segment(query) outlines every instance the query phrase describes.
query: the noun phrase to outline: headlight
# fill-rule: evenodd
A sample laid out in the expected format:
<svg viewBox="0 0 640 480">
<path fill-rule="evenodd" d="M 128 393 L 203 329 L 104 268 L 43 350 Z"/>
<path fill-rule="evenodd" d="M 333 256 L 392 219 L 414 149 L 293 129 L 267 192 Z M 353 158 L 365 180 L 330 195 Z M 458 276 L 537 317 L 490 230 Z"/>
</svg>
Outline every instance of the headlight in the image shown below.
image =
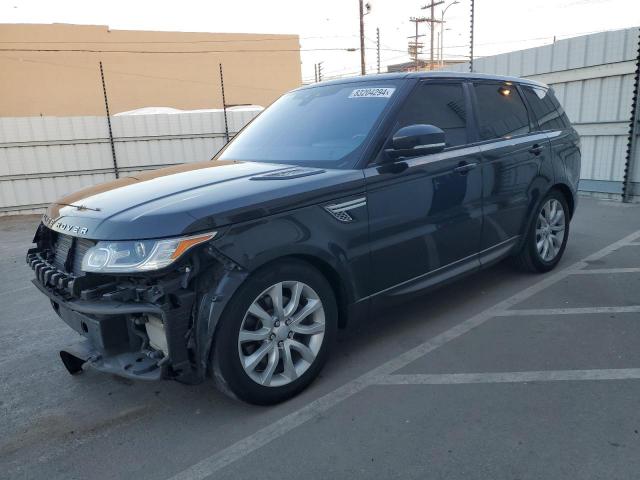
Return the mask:
<svg viewBox="0 0 640 480">
<path fill-rule="evenodd" d="M 86 272 L 114 273 L 141 272 L 161 269 L 175 261 L 190 248 L 194 246 L 210 240 L 215 236 L 216 232 L 193 236 L 156 240 L 122 241 L 100 241 L 86 252 L 82 261 L 82 270 Z"/>
</svg>

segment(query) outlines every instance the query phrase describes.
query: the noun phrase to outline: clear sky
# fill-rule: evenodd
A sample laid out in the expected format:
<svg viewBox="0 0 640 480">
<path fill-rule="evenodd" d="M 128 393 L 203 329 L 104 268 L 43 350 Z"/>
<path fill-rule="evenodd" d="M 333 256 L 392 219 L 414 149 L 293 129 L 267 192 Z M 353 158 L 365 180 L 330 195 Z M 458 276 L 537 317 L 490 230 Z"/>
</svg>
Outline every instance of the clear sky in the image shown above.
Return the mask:
<svg viewBox="0 0 640 480">
<path fill-rule="evenodd" d="M 326 48 L 344 49 L 359 48 L 358 0 L 352 0 L 228 0 L 0 0 L 0 22 L 5 23 L 67 23 L 107 25 L 113 29 L 125 29 L 299 34 L 301 38 L 303 80 L 314 80 L 314 63 L 322 61 L 326 77 L 360 72 L 359 53 L 336 50 L 316 50 Z M 640 26 L 640 0 L 476 0 L 476 30 L 474 52 L 478 57 L 551 43 L 555 35 L 559 39 L 599 31 Z M 368 0 L 372 10 L 365 18 L 367 67 L 370 72 L 376 71 L 375 28 L 380 28 L 382 71 L 387 64 L 408 61 L 407 38 L 416 32 L 408 17 L 428 15 L 428 11 L 420 9 L 430 0 Z M 457 59 L 468 55 L 470 0 L 459 0 L 458 4 L 451 5 L 445 14 L 444 56 Z M 429 56 L 429 31 L 426 23 L 419 28 L 425 44 L 423 59 Z M 442 9 L 454 1 L 446 0 L 444 4 L 436 7 L 436 18 L 440 19 Z"/>
</svg>

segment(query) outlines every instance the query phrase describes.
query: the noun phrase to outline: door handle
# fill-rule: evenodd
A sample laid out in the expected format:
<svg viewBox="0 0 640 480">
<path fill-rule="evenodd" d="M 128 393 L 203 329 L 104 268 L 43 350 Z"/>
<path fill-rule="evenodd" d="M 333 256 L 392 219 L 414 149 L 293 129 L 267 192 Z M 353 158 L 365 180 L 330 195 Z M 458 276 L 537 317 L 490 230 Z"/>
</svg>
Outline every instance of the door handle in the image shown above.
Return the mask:
<svg viewBox="0 0 640 480">
<path fill-rule="evenodd" d="M 529 152 L 537 156 L 542 152 L 542 147 L 538 144 L 534 144 L 529 150 Z"/>
<path fill-rule="evenodd" d="M 453 171 L 463 175 L 467 174 L 470 170 L 474 169 L 478 164 L 477 163 L 473 163 L 461 162 L 458 166 L 453 169 Z"/>
</svg>

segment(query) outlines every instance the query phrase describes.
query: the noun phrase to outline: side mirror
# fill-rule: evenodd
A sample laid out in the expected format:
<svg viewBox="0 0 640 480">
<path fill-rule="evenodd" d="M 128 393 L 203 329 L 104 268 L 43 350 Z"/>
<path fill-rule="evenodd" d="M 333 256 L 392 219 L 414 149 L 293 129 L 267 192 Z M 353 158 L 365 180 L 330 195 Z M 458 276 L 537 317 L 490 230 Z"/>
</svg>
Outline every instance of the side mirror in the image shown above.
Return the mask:
<svg viewBox="0 0 640 480">
<path fill-rule="evenodd" d="M 403 157 L 411 157 L 440 152 L 445 148 L 445 133 L 439 128 L 432 125 L 418 124 L 401 127 L 393 136 L 390 143 L 390 147 L 384 150 L 391 158 L 395 159 Z"/>
</svg>

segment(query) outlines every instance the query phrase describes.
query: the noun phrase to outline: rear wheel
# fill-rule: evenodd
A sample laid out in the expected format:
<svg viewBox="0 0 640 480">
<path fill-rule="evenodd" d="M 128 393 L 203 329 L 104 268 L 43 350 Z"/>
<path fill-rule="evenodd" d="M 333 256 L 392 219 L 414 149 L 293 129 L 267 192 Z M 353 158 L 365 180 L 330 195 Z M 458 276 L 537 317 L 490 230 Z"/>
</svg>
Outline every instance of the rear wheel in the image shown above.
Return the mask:
<svg viewBox="0 0 640 480">
<path fill-rule="evenodd" d="M 535 272 L 547 272 L 554 268 L 560 260 L 565 250 L 569 232 L 569 209 L 565 198 L 559 191 L 553 190 L 543 199 L 527 234 L 522 250 L 514 257 L 515 265 L 524 270 Z"/>
<path fill-rule="evenodd" d="M 248 402 L 258 404 L 271 404 L 283 401 L 299 393 L 316 377 L 324 364 L 337 327 L 337 309 L 332 289 L 324 277 L 310 265 L 296 261 L 287 261 L 272 265 L 253 274 L 238 291 L 225 311 L 217 332 L 213 356 L 213 377 L 224 392 Z"/>
</svg>

